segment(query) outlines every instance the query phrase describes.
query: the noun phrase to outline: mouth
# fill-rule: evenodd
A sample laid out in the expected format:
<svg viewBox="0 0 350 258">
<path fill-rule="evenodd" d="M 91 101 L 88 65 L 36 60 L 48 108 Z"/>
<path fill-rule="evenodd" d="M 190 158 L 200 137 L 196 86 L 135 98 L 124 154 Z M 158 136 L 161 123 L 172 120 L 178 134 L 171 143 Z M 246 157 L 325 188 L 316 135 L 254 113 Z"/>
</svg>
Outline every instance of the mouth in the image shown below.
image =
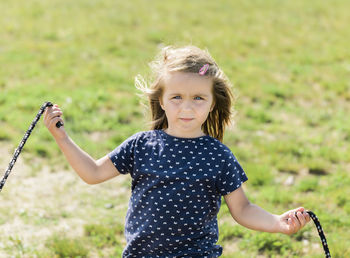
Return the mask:
<svg viewBox="0 0 350 258">
<path fill-rule="evenodd" d="M 192 118 L 180 118 L 180 120 L 185 121 L 190 121 L 194 119 Z"/>
</svg>

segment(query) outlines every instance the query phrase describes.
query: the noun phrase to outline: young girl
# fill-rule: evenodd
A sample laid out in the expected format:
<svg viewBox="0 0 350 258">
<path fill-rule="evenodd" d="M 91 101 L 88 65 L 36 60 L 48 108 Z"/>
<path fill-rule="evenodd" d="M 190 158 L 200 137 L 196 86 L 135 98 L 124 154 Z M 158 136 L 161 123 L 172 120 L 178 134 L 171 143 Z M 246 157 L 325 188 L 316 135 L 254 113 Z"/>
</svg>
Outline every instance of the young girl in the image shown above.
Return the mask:
<svg viewBox="0 0 350 258">
<path fill-rule="evenodd" d="M 233 218 L 240 224 L 253 230 L 291 234 L 301 229 L 310 219 L 303 207 L 288 211 L 281 215 L 272 214 L 249 202 L 241 186 L 247 179 L 246 174 L 229 148 L 222 143 L 225 128 L 229 123 L 232 112 L 231 107 L 234 97 L 230 90 L 230 84 L 222 71 L 207 52 L 192 46 L 180 48 L 166 47 L 152 64 L 155 77 L 153 83 L 148 87 L 144 80 L 136 79 L 137 85 L 149 98 L 152 117 L 152 130 L 139 132 L 126 139 L 123 143 L 110 153 L 96 161 L 77 146 L 67 134 L 64 127 L 56 128 L 56 122 L 63 122 L 61 109 L 56 105 L 47 109 L 44 118 L 45 124 L 51 133 L 70 164 L 82 179 L 89 184 L 97 184 L 122 174 L 129 174 L 132 178 L 132 192 L 126 217 L 125 232 L 127 244 L 123 252 L 123 257 L 219 257 L 222 253 L 222 247 L 216 244 L 219 236 L 217 217 L 223 195 Z"/>
</svg>

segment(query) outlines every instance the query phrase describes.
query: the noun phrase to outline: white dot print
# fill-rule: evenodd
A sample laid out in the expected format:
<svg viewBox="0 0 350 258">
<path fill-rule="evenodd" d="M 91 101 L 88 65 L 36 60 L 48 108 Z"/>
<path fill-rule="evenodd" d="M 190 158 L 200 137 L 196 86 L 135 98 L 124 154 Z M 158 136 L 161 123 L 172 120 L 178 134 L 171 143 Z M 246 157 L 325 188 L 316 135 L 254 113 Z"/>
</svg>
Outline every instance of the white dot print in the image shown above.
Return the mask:
<svg viewBox="0 0 350 258">
<path fill-rule="evenodd" d="M 140 132 L 130 137 L 108 155 L 120 173 L 125 174 L 129 173 L 132 178 L 131 188 L 132 192 L 126 217 L 125 226 L 125 233 L 127 244 L 123 252 L 123 257 L 219 257 L 222 253 L 222 247 L 216 244 L 218 237 L 217 216 L 221 203 L 221 197 L 237 189 L 248 178 L 228 147 L 210 136 L 203 136 L 196 138 L 179 138 L 167 134 L 162 130 Z"/>
</svg>

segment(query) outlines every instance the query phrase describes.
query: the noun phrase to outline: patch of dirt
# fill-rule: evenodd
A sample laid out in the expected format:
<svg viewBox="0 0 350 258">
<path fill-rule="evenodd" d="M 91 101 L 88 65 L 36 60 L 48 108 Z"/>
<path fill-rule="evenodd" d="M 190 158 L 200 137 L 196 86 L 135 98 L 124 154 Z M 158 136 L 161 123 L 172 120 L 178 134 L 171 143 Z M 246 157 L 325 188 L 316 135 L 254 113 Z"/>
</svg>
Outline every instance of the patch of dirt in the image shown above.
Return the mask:
<svg viewBox="0 0 350 258">
<path fill-rule="evenodd" d="M 20 155 L 0 194 L 0 257 L 12 257 L 17 254 L 24 258 L 32 250 L 37 250 L 43 248 L 47 239 L 55 233 L 63 234 L 69 237 L 78 237 L 84 234 L 84 224 L 100 222 L 96 217 L 104 217 L 108 212 L 110 216 L 119 212 L 123 214 L 127 207 L 127 200 L 130 192 L 125 183 L 128 177 L 120 176 L 105 183 L 92 186 L 85 183 L 71 170 L 54 169 L 44 165 L 40 167 L 40 171 L 33 172 L 32 165 Z M 12 157 L 14 147 L 6 143 L 0 142 L 0 172 L 1 180 Z M 112 208 L 106 209 L 102 201 L 95 207 L 96 203 L 99 199 L 116 200 Z M 40 162 L 40 158 L 31 162 Z M 118 221 L 125 219 L 119 216 Z"/>
</svg>

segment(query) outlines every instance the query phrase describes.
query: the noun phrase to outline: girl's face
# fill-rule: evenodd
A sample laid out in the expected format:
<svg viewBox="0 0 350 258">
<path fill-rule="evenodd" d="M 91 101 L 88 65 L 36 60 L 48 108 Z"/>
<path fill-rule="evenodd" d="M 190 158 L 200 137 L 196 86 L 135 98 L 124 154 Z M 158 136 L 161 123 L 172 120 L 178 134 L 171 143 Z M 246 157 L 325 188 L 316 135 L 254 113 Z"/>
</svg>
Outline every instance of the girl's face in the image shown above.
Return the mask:
<svg viewBox="0 0 350 258">
<path fill-rule="evenodd" d="M 164 83 L 163 96 L 159 99 L 161 107 L 165 112 L 168 122 L 168 127 L 166 132 L 171 135 L 184 138 L 193 138 L 203 136 L 204 134 L 201 129 L 202 124 L 206 121 L 209 113 L 213 108 L 214 106 L 212 90 L 212 79 L 192 73 L 174 72 L 172 73 L 167 73 L 164 78 Z"/>
</svg>

